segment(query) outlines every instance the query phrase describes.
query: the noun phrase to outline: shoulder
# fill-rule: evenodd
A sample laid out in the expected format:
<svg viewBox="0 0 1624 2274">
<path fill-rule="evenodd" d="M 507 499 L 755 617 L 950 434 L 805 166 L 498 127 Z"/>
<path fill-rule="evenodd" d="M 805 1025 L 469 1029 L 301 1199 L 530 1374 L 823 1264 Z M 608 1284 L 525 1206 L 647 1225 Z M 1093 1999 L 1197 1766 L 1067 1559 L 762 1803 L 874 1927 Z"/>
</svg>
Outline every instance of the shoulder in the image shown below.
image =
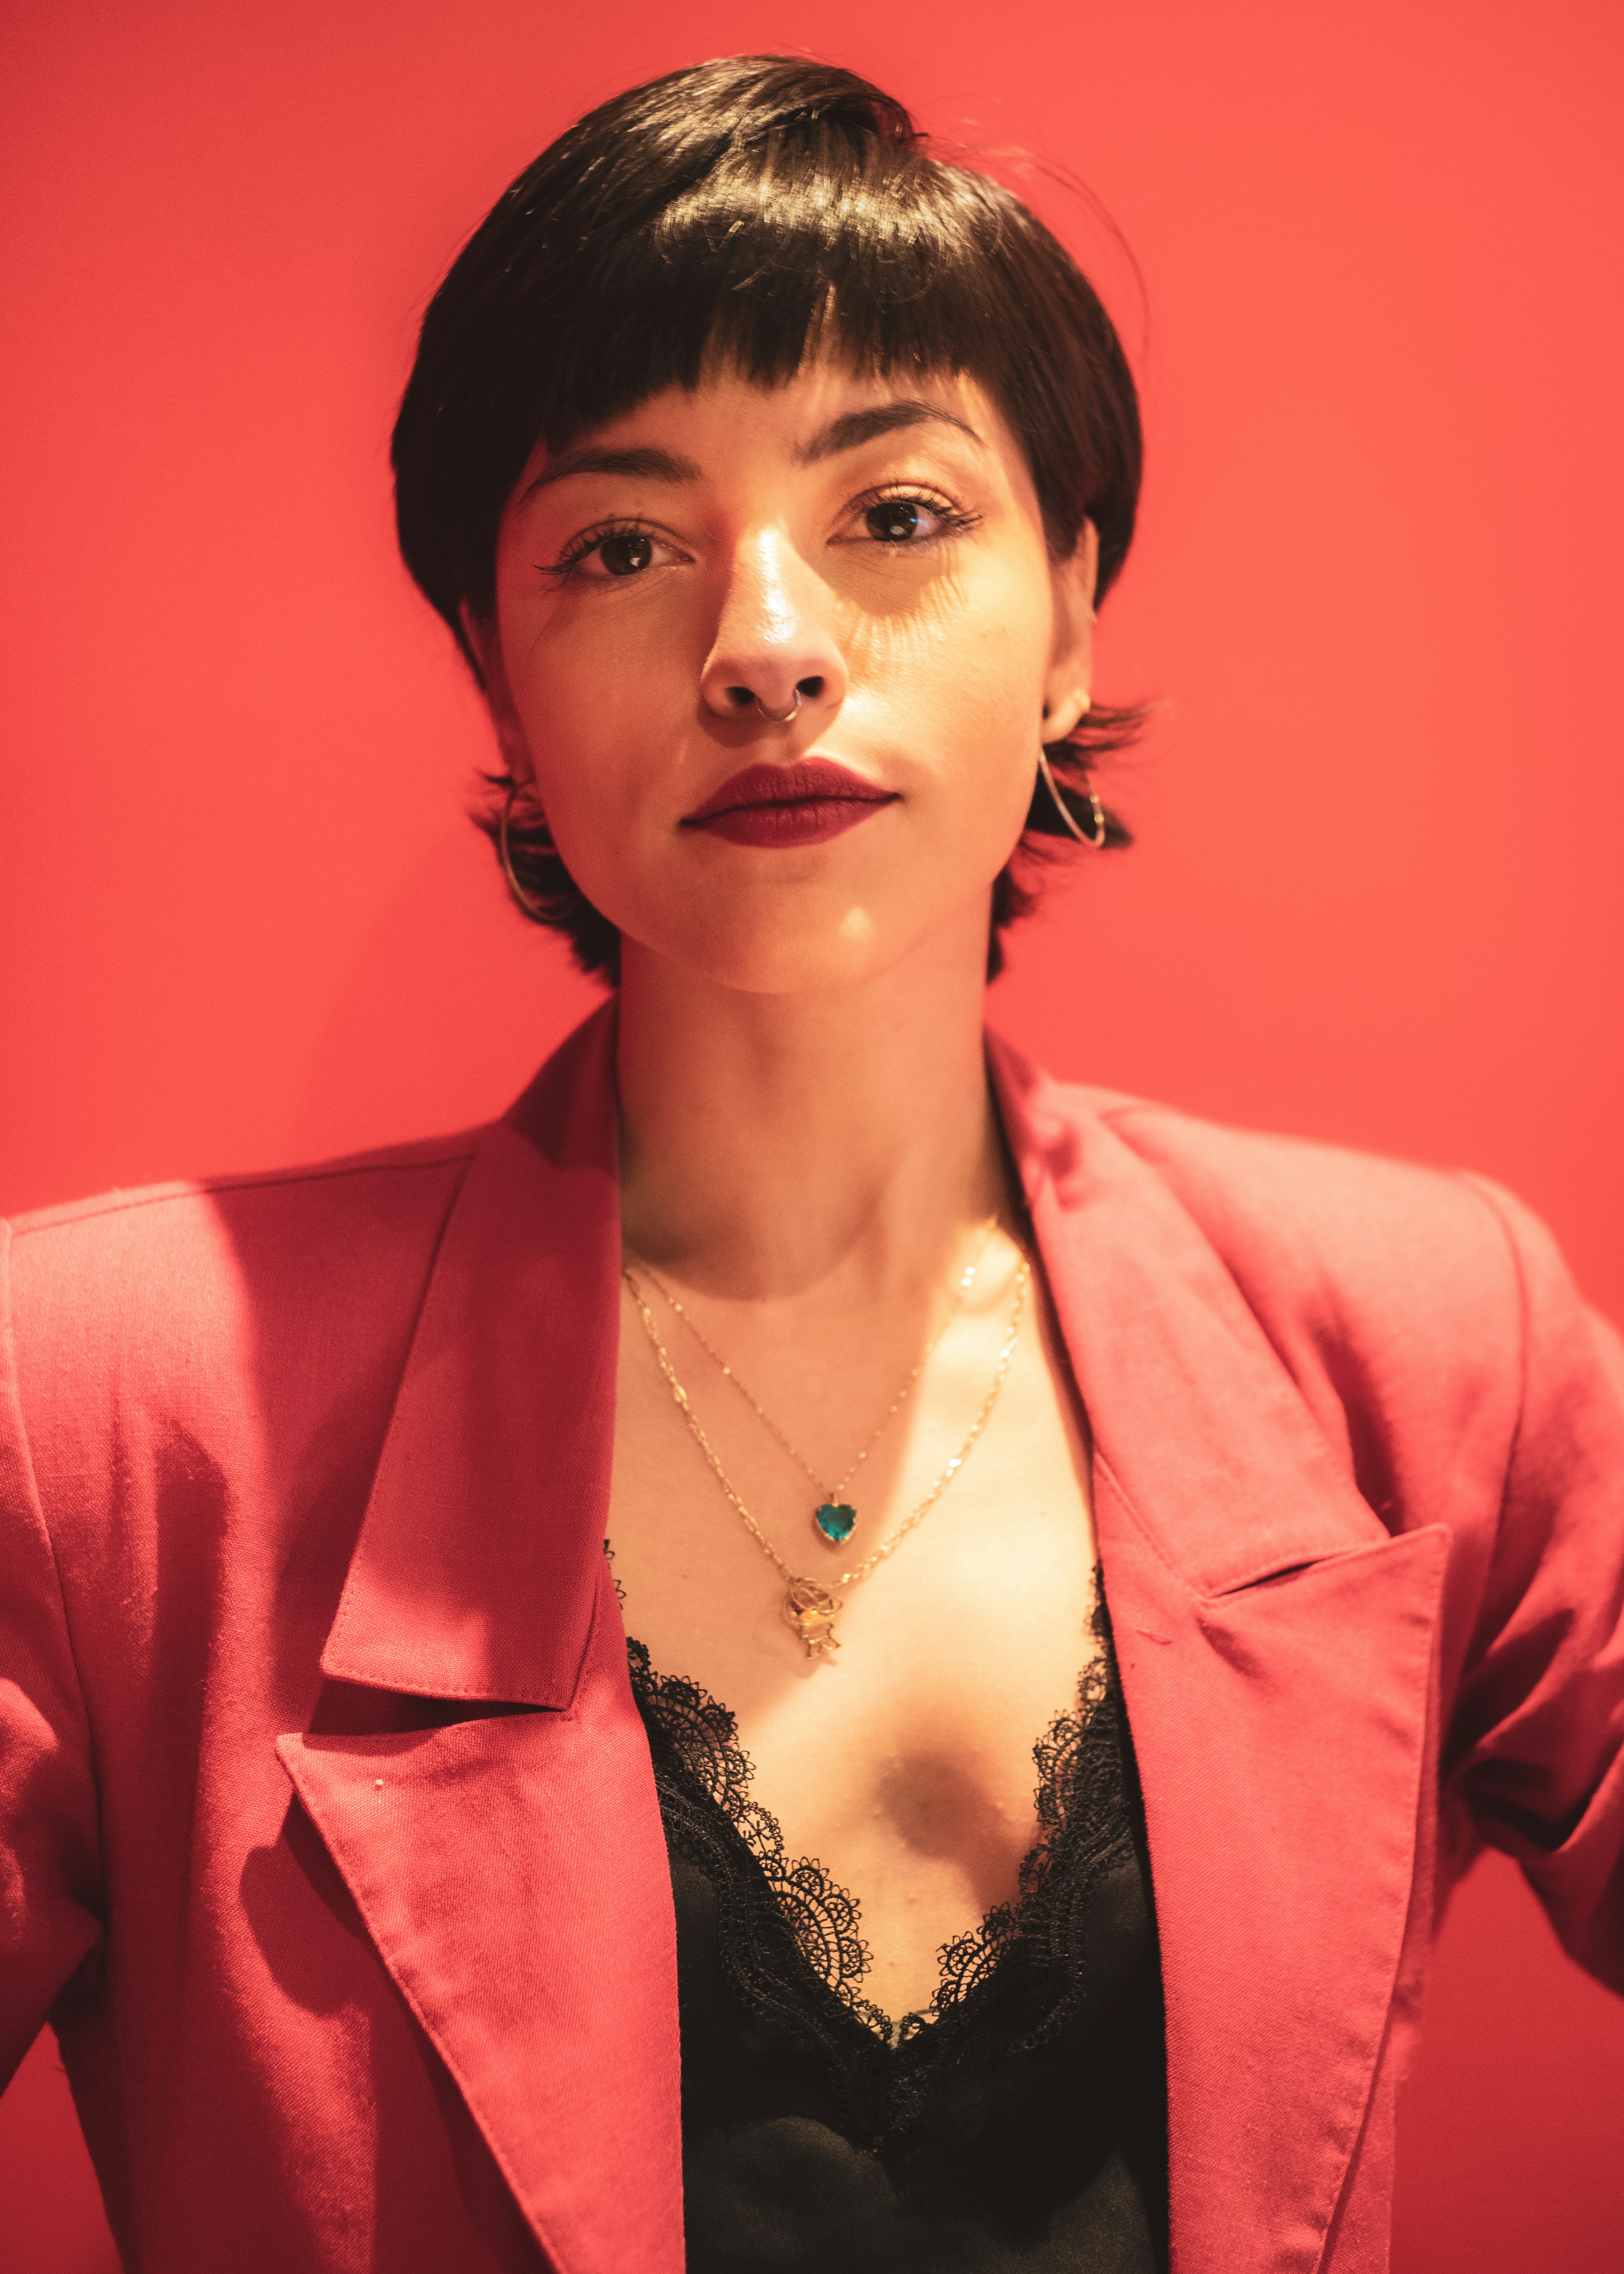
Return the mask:
<svg viewBox="0 0 1624 2274">
<path fill-rule="evenodd" d="M 993 1033 L 989 1050 L 1011 1142 L 1026 1167 L 1051 1184 L 1064 1209 L 1080 1224 L 1094 1202 L 1114 1191 L 1152 1258 L 1160 1234 L 1168 1258 L 1184 1253 L 1190 1231 L 1217 1261 L 1278 1352 L 1312 1344 L 1345 1380 L 1360 1350 L 1415 1369 L 1440 1360 L 1462 1387 L 1466 1374 L 1504 1376 L 1554 1339 L 1586 1365 L 1613 1368 L 1617 1339 L 1586 1309 L 1551 1235 L 1532 1211 L 1491 1179 L 1460 1169 L 1423 1166 L 1304 1138 L 1235 1128 L 1124 1093 L 1053 1080 Z"/>
<path fill-rule="evenodd" d="M 1549 1232 L 1512 1194 L 1471 1172 L 1417 1165 L 1309 1140 L 1224 1126 L 1156 1103 L 1022 1073 L 1019 1101 L 1085 1248 L 1091 1200 L 1109 1188 L 1130 1201 L 1129 1221 L 1140 1226 L 1162 1301 L 1177 1301 L 1197 1251 L 1208 1254 L 1331 1440 L 1349 1456 L 1373 1506 L 1391 1502 L 1393 1461 L 1426 1446 L 1437 1481 L 1470 1451 L 1488 1495 L 1527 1416 L 1530 1382 L 1558 1383 L 1568 1404 L 1616 1404 L 1613 1338 L 1586 1310 Z"/>
<path fill-rule="evenodd" d="M 1163 1181 L 1243 1284 L 1313 1305 L 1380 1312 L 1402 1308 L 1480 1317 L 1484 1302 L 1510 1316 L 1520 1309 L 1519 1250 L 1541 1230 L 1526 1209 L 1489 1180 L 1462 1170 L 1425 1166 L 1297 1137 L 1221 1126 L 1147 1100 L 1101 1096 L 1098 1118 L 1132 1154 Z"/>
<path fill-rule="evenodd" d="M 480 1128 L 309 1163 L 112 1191 L 11 1216 L 8 1228 L 15 1243 L 37 1240 L 65 1250 L 76 1245 L 162 1244 L 194 1230 L 200 1223 L 291 1221 L 313 1209 L 383 1204 L 410 1209 L 436 1178 L 470 1161 L 486 1132 Z"/>
<path fill-rule="evenodd" d="M 1237 1331 L 1259 1334 L 1367 1502 L 1391 1531 L 1437 1523 L 1451 1532 L 1462 1623 L 1452 1628 L 1452 1664 L 1461 1664 L 1476 1604 L 1506 1601 L 1561 1559 L 1601 1600 L 1624 1568 L 1624 1344 L 1584 1303 L 1549 1231 L 1511 1193 L 1471 1172 L 1419 1166 L 1296 1138 L 1233 1129 L 1139 1099 L 1034 1078 L 1019 1096 L 1078 1229 L 1079 1261 L 1086 1270 L 1090 1199 L 1097 1189 L 1129 1196 L 1126 1220 L 1147 1231 L 1152 1269 L 1138 1276 L 1144 1299 L 1171 1305 L 1228 1288 L 1222 1303 Z M 1190 1259 L 1216 1256 L 1221 1279 Z"/>
<path fill-rule="evenodd" d="M 13 1217 L 8 1226 L 12 1278 L 54 1290 L 59 1297 L 102 1294 L 127 1271 L 161 1293 L 157 1275 L 170 1268 L 186 1276 L 169 1284 L 172 1293 L 258 1254 L 282 1255 L 302 1269 L 335 1263 L 365 1251 L 432 1238 L 485 1133 L 477 1129 L 306 1165 L 121 1190 Z"/>
<path fill-rule="evenodd" d="M 96 1382 L 188 1383 L 195 1391 L 288 1338 L 318 1344 L 415 1310 L 443 1225 L 483 1133 L 477 1131 L 304 1166 L 116 1192 L 19 1216 L 0 1231 L 0 1329 L 8 1330 L 14 1367 L 36 1397 L 94 1395 Z"/>
</svg>

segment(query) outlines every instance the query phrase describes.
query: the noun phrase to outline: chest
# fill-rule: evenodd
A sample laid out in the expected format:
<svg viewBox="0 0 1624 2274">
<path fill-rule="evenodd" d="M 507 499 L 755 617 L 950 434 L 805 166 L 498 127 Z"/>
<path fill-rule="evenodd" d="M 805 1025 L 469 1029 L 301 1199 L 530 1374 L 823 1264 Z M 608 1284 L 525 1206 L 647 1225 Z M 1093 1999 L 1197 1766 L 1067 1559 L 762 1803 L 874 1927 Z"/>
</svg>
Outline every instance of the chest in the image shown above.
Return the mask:
<svg viewBox="0 0 1624 2274">
<path fill-rule="evenodd" d="M 1090 1631 L 1095 1560 L 1085 1427 L 1057 1341 L 1041 1306 L 971 1455 L 895 1550 L 861 1578 L 842 1582 L 910 1517 L 957 1450 L 986 1353 L 969 1352 L 961 1382 L 945 1382 L 864 1467 L 854 1535 L 833 1551 L 812 1523 L 816 1499 L 741 1402 L 696 1378 L 690 1393 L 709 1443 L 757 1532 L 729 1497 L 639 1337 L 623 1340 L 609 1529 L 628 1630 L 643 1643 L 658 1674 L 686 1677 L 731 1713 L 750 1766 L 751 1796 L 776 1818 L 789 1855 L 814 1856 L 856 1895 L 888 2011 L 929 2002 L 938 1947 L 1014 1894 L 1021 1860 L 1037 1837 L 1035 1748 L 1057 1715 L 1071 1709 L 1096 1646 Z M 814 1577 L 839 1598 L 836 1651 L 810 1657 L 784 1614 L 788 1581 L 757 1531 L 794 1575 Z"/>
</svg>

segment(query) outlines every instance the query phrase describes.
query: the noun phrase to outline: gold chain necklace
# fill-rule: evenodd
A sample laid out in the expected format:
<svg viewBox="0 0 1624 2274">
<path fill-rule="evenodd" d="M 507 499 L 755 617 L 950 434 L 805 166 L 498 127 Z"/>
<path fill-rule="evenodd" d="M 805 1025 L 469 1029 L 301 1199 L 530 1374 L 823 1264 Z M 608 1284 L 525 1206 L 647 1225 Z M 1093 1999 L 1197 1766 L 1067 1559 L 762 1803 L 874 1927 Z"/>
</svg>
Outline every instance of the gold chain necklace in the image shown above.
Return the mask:
<svg viewBox="0 0 1624 2274">
<path fill-rule="evenodd" d="M 630 1268 L 623 1265 L 623 1276 L 632 1294 L 659 1366 L 681 1414 L 725 1495 L 755 1540 L 788 1583 L 782 1607 L 783 1616 L 802 1641 L 808 1657 L 830 1656 L 839 1647 L 836 1623 L 844 1608 L 844 1594 L 838 1593 L 861 1582 L 891 1555 L 933 1507 L 978 1442 L 998 1399 L 1016 1346 L 1029 1287 L 1030 1265 L 1023 1254 L 1018 1271 L 1011 1318 L 989 1390 L 966 1439 L 925 1495 L 892 1533 L 861 1563 L 838 1577 L 831 1589 L 815 1578 L 795 1574 L 762 1530 L 726 1475 L 695 1414 L 660 1337 L 651 1310 Z"/>
<path fill-rule="evenodd" d="M 973 1284 L 999 1221 L 996 1209 L 987 1221 L 975 1254 L 955 1284 L 945 1317 L 867 1442 L 837 1484 L 830 1487 L 769 1414 L 739 1375 L 713 1346 L 678 1299 L 643 1258 L 634 1259 L 637 1267 L 696 1342 L 737 1389 L 784 1450 L 804 1471 L 822 1496 L 811 1517 L 816 1530 L 832 1550 L 849 1539 L 858 1522 L 858 1510 L 843 1497 L 846 1487 L 874 1449 L 891 1418 L 899 1411 L 959 1310 Z"/>
</svg>

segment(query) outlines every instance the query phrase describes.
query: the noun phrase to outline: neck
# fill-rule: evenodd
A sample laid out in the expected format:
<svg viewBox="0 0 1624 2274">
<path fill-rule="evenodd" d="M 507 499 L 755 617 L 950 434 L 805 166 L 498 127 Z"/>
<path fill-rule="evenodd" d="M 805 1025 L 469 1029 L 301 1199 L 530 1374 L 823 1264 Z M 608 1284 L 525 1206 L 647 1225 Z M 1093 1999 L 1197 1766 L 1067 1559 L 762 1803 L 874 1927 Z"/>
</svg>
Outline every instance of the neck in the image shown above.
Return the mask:
<svg viewBox="0 0 1624 2274">
<path fill-rule="evenodd" d="M 923 945 L 891 969 L 852 985 L 789 994 L 756 995 L 702 980 L 626 940 L 618 1032 L 622 1217 L 628 1249 L 694 1285 L 743 1299 L 798 1295 L 819 1288 L 847 1297 L 898 1292 L 936 1276 L 966 1229 L 998 1207 L 1005 1180 L 982 1051 L 985 928 L 974 922 Z"/>
</svg>

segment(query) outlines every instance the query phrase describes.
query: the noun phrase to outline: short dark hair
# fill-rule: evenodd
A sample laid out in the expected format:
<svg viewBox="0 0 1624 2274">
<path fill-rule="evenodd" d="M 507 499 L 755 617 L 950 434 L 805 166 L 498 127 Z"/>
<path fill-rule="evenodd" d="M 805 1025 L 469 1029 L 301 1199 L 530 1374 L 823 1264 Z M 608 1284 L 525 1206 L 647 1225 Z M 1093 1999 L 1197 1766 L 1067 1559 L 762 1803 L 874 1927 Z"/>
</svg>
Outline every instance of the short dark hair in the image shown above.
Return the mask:
<svg viewBox="0 0 1624 2274">
<path fill-rule="evenodd" d="M 718 359 L 763 386 L 786 381 L 820 347 L 834 348 L 864 373 L 954 369 L 984 385 L 1026 452 L 1052 556 L 1068 557 L 1089 520 L 1099 533 L 1099 597 L 1119 573 L 1133 532 L 1142 440 L 1133 380 L 1110 318 L 1071 255 L 1010 191 L 987 176 L 933 156 L 902 104 L 848 71 L 794 57 L 726 58 L 673 72 L 602 103 L 555 141 L 511 185 L 461 252 L 429 306 L 393 437 L 398 534 L 405 563 L 480 675 L 462 616 L 492 614 L 496 541 L 503 509 L 538 440 L 553 454 L 673 384 L 693 388 Z M 508 834 L 513 870 L 545 922 L 567 933 L 582 967 L 619 978 L 619 931 L 575 886 L 540 821 L 515 818 Z M 1049 757 L 1078 817 L 1091 826 L 1086 784 L 1093 763 L 1136 738 L 1143 712 L 1096 706 Z M 1011 861 L 995 885 L 989 975 L 1002 967 L 999 931 L 1035 898 Z M 1069 834 L 1040 782 L 1016 857 L 1036 855 Z M 1129 832 L 1108 812 L 1107 842 L 1126 845 Z M 495 836 L 495 811 L 476 817 Z"/>
</svg>

